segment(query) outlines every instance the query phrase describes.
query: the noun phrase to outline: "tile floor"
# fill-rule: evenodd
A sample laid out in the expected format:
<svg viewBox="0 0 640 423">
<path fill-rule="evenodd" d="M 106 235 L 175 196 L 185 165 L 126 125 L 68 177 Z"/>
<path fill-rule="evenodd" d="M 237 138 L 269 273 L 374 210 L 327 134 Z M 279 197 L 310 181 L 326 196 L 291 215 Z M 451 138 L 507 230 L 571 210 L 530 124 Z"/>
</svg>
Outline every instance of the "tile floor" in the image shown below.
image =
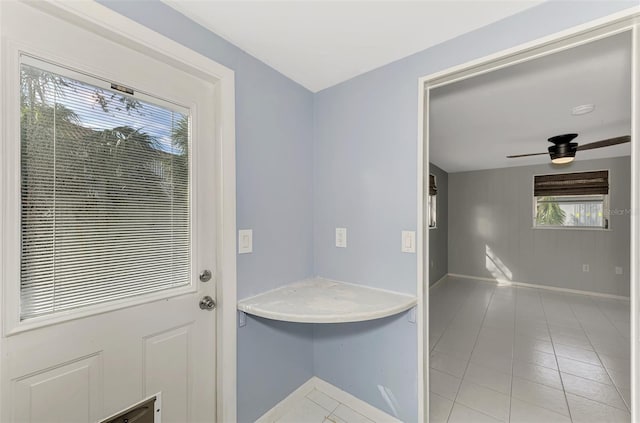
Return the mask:
<svg viewBox="0 0 640 423">
<path fill-rule="evenodd" d="M 545 422 L 630 422 L 629 406 L 630 386 L 630 330 L 628 301 L 526 288 L 519 288 L 458 278 L 449 278 L 430 291 L 430 422 Z"/>
<path fill-rule="evenodd" d="M 372 420 L 357 412 L 322 392 L 316 389 L 314 389 L 290 411 L 273 423 L 374 423 Z"/>
</svg>

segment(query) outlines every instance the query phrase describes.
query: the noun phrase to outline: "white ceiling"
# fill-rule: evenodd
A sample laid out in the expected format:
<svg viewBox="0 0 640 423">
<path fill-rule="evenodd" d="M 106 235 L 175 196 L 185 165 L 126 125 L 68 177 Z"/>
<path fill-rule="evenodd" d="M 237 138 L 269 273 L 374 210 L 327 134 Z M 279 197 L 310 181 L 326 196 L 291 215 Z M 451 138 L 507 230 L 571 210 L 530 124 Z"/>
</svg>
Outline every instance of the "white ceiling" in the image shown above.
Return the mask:
<svg viewBox="0 0 640 423">
<path fill-rule="evenodd" d="M 630 134 L 631 122 L 631 46 L 629 33 L 624 33 L 579 47 L 432 90 L 430 96 L 430 161 L 448 172 L 455 172 L 546 163 L 551 162 L 548 155 L 525 158 L 506 159 L 505 155 L 545 152 L 550 144 L 546 140 L 551 136 L 567 133 L 579 133 L 576 143 L 583 144 L 606 138 Z M 622 145 L 577 152 L 576 160 L 630 155 L 630 143 Z M 572 116 L 571 109 L 576 105 L 595 103 L 595 112 L 580 116 Z"/>
<path fill-rule="evenodd" d="M 272 1 L 164 0 L 167 4 L 314 92 L 318 91 L 470 31 L 515 14 L 540 3 L 545 0 L 461 0 L 377 1 L 367 0 L 345 1 L 314 1 L 306 0 Z"/>
</svg>

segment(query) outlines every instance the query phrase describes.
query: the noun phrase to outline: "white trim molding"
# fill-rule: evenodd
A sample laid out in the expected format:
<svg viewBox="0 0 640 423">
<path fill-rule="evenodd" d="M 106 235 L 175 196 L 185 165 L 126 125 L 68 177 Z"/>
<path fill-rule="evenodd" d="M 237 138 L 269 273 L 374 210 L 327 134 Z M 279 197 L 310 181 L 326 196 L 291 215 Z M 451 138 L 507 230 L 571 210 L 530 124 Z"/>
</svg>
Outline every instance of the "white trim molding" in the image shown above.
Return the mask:
<svg viewBox="0 0 640 423">
<path fill-rule="evenodd" d="M 148 56 L 161 61 L 211 83 L 214 87 L 217 130 L 216 136 L 218 140 L 216 148 L 217 186 L 216 224 L 217 250 L 216 260 L 218 267 L 215 271 L 217 308 L 216 359 L 217 375 L 216 403 L 217 415 L 214 420 L 221 422 L 236 422 L 236 274 L 236 215 L 235 126 L 235 76 L 232 70 L 93 1 L 85 0 L 74 1 L 48 0 L 44 1 L 25 1 L 31 6 Z M 0 173 L 3 196 L 6 189 L 5 168 Z M 1 258 L 3 266 L 7 247 L 2 245 Z M 0 221 L 4 222 L 4 215 L 6 204 L 2 203 Z M 0 404 L 1 409 L 6 404 Z"/>
<path fill-rule="evenodd" d="M 424 199 L 423 186 L 423 176 L 429 161 L 429 120 L 428 113 L 430 89 L 449 84 L 562 51 L 626 31 L 633 32 L 632 60 L 632 82 L 631 205 L 633 211 L 631 221 L 631 328 L 632 350 L 631 407 L 632 421 L 640 421 L 640 393 L 638 389 L 640 381 L 639 369 L 640 361 L 640 319 L 638 307 L 640 303 L 640 290 L 637 286 L 640 282 L 640 150 L 637 143 L 640 137 L 640 37 L 640 5 L 614 14 L 598 19 L 474 60 L 418 78 L 418 134 L 417 145 L 418 167 L 417 171 L 418 237 L 418 247 L 417 262 L 418 310 L 423 327 L 418 333 L 419 369 L 422 369 L 423 380 L 418 382 L 418 397 L 423 399 L 424 404 L 419 405 L 419 421 L 428 421 L 424 410 L 428 410 L 428 376 L 429 360 L 428 354 L 423 354 L 424 344 L 428 342 L 429 290 L 422 288 L 428 285 L 429 269 L 424 267 L 425 259 L 429 254 L 429 231 L 425 231 L 425 222 L 422 213 Z M 519 283 L 514 284 L 544 289 L 551 289 L 547 286 Z M 598 295 L 591 292 L 578 291 L 579 294 Z"/>
<path fill-rule="evenodd" d="M 636 16 L 635 25 L 632 32 L 633 36 L 632 63 L 632 101 L 631 108 L 632 112 L 631 173 L 631 230 L 630 234 L 631 244 L 631 260 L 630 264 L 631 288 L 630 294 L 631 298 L 631 387 L 631 411 L 632 421 L 637 421 L 640 417 L 640 367 L 640 309 L 640 289 L 638 285 L 640 279 L 640 182 L 640 95 L 640 16 Z"/>
<path fill-rule="evenodd" d="M 448 273 L 447 273 L 444 275 L 438 280 L 433 284 L 429 286 L 429 288 L 430 290 L 435 288 L 444 282 L 447 278 L 447 277 L 452 276 Z"/>
<path fill-rule="evenodd" d="M 592 296 L 597 297 L 614 299 L 626 301 L 630 301 L 630 297 L 616 295 L 591 291 L 580 290 L 553 286 L 541 284 L 512 281 L 506 281 L 493 278 L 468 275 L 451 273 L 447 273 L 446 277 L 452 277 L 468 279 L 476 281 L 488 282 L 495 283 L 502 286 L 514 286 L 560 292 L 572 294 Z"/>
</svg>

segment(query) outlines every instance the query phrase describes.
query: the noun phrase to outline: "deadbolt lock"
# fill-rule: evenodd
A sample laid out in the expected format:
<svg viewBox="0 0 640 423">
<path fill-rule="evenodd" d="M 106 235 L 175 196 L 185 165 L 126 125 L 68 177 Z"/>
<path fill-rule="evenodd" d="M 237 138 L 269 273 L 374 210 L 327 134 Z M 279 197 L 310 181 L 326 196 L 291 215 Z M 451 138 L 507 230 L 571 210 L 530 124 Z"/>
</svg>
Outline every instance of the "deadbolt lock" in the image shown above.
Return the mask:
<svg viewBox="0 0 640 423">
<path fill-rule="evenodd" d="M 199 276 L 199 280 L 202 282 L 208 282 L 212 277 L 212 273 L 210 270 L 206 269 L 201 272 Z"/>
</svg>

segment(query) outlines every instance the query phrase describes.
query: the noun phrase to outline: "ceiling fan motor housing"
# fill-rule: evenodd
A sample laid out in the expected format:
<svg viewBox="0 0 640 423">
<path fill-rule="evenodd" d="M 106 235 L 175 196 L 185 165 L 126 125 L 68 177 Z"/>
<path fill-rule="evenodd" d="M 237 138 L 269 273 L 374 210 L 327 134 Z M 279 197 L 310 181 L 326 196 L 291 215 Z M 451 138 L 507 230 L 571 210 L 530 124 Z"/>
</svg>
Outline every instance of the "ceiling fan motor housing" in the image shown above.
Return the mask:
<svg viewBox="0 0 640 423">
<path fill-rule="evenodd" d="M 576 152 L 579 143 L 569 142 L 578 136 L 578 134 L 571 133 L 573 134 L 565 134 L 552 137 L 547 140 L 555 145 L 549 147 L 548 150 L 552 160 L 559 158 L 568 157 L 575 157 Z"/>
<path fill-rule="evenodd" d="M 550 154 L 552 160 L 557 158 L 568 157 L 575 157 L 576 151 L 577 151 L 578 143 L 567 143 L 563 144 L 557 144 L 549 147 L 548 150 Z"/>
</svg>

